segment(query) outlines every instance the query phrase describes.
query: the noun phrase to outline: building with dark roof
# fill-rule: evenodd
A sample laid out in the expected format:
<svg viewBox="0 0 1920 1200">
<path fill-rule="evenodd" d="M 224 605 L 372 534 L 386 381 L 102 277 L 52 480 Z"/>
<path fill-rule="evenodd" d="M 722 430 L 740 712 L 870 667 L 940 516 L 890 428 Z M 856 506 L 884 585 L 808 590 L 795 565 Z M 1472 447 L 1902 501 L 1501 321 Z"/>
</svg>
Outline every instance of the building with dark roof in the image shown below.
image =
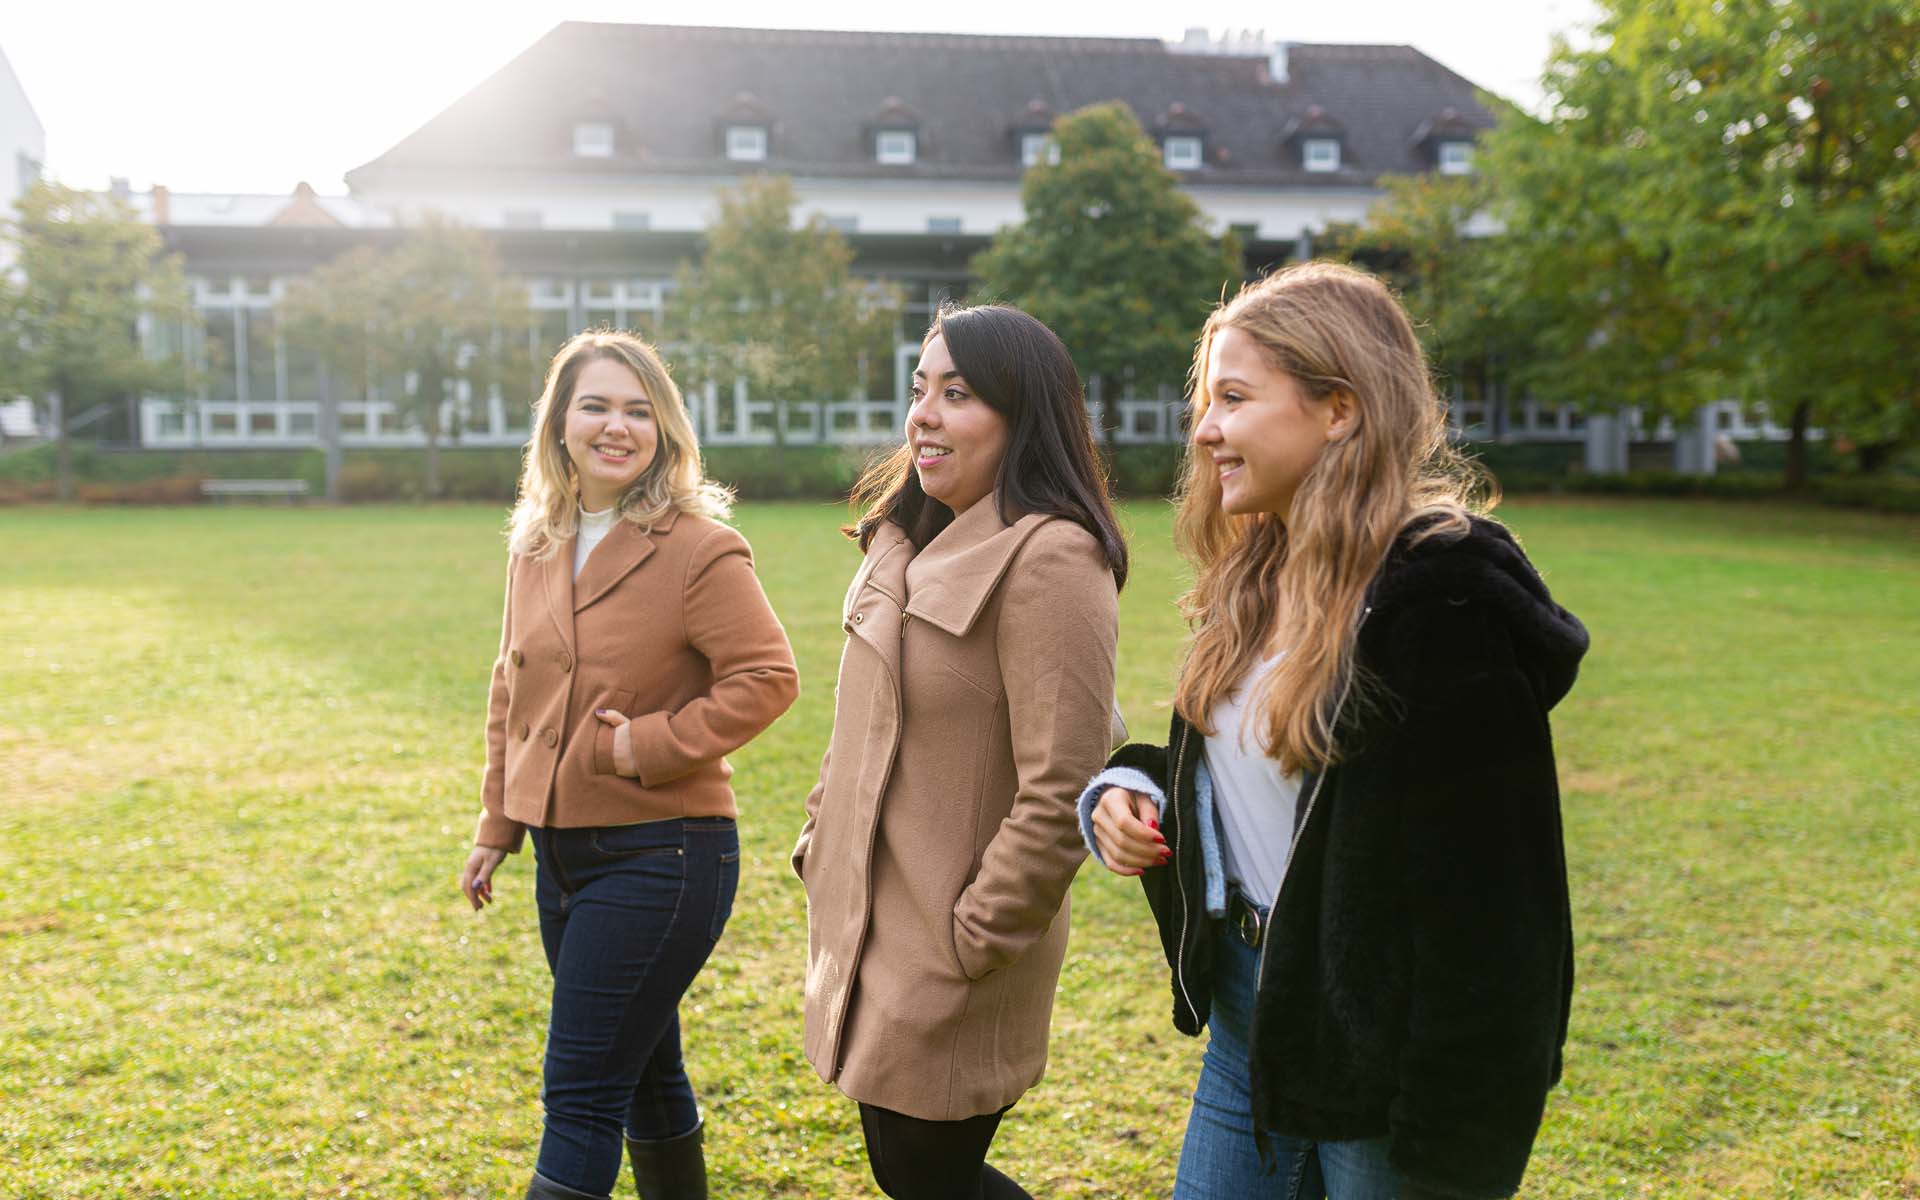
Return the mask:
<svg viewBox="0 0 1920 1200">
<path fill-rule="evenodd" d="M 432 211 L 496 232 L 506 264 L 529 281 L 529 337 L 543 350 L 590 324 L 656 329 L 677 264 L 696 255 L 721 189 L 757 171 L 791 176 L 803 211 L 820 213 L 850 237 L 858 272 L 900 284 L 909 301 L 891 374 L 881 369 L 867 399 L 835 404 L 823 428 L 790 428 L 789 437 L 887 438 L 900 430 L 917 338 L 940 301 L 967 291 L 967 262 L 1001 227 L 1021 221 L 1021 175 L 1053 151 L 1047 132 L 1057 115 L 1113 99 L 1129 105 L 1213 227 L 1239 231 L 1254 269 L 1300 254 L 1329 222 L 1362 220 L 1388 174 L 1472 170 L 1472 140 L 1494 120 L 1472 83 L 1410 46 L 1293 44 L 1189 34 L 1186 41 L 767 30 L 565 22 L 393 147 L 348 173 L 350 197 L 203 197 L 154 191 L 143 206 L 186 258 L 209 329 L 234 349 L 196 404 L 147 400 L 140 434 L 149 444 L 311 444 L 318 398 L 306 392 L 314 371 L 294 360 L 273 330 L 272 307 L 286 279 L 354 244 L 385 239 Z M 771 407 L 711 386 L 688 388 L 703 436 L 714 442 L 771 440 Z M 344 406 L 349 444 L 404 444 L 419 437 L 377 393 Z M 523 406 L 456 398 L 468 442 L 515 444 L 526 436 Z M 1126 401 L 1121 436 L 1142 441 L 1177 435 L 1169 396 Z"/>
</svg>

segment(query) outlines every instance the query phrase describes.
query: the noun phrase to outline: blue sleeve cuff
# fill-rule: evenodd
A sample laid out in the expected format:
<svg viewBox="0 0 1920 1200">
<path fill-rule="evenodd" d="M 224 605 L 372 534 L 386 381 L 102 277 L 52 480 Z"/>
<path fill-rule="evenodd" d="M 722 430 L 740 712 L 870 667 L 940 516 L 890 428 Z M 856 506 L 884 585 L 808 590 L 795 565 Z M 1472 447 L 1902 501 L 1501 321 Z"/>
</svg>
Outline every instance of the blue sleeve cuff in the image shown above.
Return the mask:
<svg viewBox="0 0 1920 1200">
<path fill-rule="evenodd" d="M 1119 787 L 1147 795 L 1153 799 L 1158 812 L 1165 813 L 1166 797 L 1156 783 L 1145 772 L 1129 767 L 1112 767 L 1102 771 L 1092 779 L 1080 796 L 1077 805 L 1079 824 L 1083 840 L 1093 858 L 1103 866 L 1107 865 L 1099 852 L 1092 825 L 1092 814 L 1101 794 L 1110 787 Z"/>
</svg>

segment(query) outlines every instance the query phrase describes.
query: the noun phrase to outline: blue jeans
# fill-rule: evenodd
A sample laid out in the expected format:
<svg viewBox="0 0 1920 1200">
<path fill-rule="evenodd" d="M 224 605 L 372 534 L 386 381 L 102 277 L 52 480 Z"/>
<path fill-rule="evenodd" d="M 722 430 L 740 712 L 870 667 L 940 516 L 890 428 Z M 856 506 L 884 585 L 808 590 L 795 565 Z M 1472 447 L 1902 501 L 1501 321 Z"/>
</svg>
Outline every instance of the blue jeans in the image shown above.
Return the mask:
<svg viewBox="0 0 1920 1200">
<path fill-rule="evenodd" d="M 1259 955 L 1219 922 L 1209 1035 L 1176 1177 L 1173 1200 L 1395 1200 L 1403 1181 L 1387 1160 L 1387 1138 L 1317 1143 L 1268 1132 L 1273 1158 L 1263 1167 L 1255 1142 L 1249 1079 L 1249 1037 Z"/>
<path fill-rule="evenodd" d="M 681 1055 L 677 1005 L 719 939 L 730 913 L 739 873 L 739 847 L 734 820 L 723 818 L 684 818 L 617 827 L 529 830 L 537 859 L 536 896 L 542 939 L 554 982 L 544 1070 L 545 1128 L 535 1171 L 550 1180 L 592 1195 L 609 1195 L 619 1178 L 626 1135 L 643 1141 L 674 1137 L 694 1129 L 700 1118 Z"/>
</svg>

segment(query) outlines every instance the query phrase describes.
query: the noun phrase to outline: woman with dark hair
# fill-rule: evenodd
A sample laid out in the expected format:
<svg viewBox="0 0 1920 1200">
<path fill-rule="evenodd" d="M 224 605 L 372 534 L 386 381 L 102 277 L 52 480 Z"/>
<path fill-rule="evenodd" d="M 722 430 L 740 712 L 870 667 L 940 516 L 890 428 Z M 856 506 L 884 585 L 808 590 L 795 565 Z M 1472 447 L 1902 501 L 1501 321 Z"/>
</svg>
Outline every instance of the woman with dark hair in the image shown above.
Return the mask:
<svg viewBox="0 0 1920 1200">
<path fill-rule="evenodd" d="M 1081 386 L 1066 347 L 1040 321 L 1009 307 L 982 306 L 942 312 L 923 341 L 902 448 L 867 472 L 854 494 L 866 512 L 847 532 L 865 552 L 847 595 L 834 731 L 792 860 L 809 896 L 805 1052 L 819 1074 L 859 1104 L 873 1177 L 894 1199 L 1028 1196 L 984 1160 L 1003 1114 L 1042 1076 L 1052 1001 L 1068 936 L 1068 887 L 1083 857 L 1073 800 L 1116 740 L 1113 697 L 1118 593 L 1128 562 L 1093 446 Z"/>
</svg>

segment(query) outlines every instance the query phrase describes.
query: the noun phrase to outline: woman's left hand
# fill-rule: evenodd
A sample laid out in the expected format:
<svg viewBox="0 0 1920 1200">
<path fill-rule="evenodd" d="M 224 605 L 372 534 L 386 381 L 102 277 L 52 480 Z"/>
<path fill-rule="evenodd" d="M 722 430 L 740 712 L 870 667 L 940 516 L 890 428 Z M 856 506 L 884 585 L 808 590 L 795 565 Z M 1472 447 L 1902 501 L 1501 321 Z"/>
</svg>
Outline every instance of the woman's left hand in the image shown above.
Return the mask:
<svg viewBox="0 0 1920 1200">
<path fill-rule="evenodd" d="M 613 726 L 613 762 L 616 775 L 636 777 L 638 772 L 632 745 L 629 718 L 616 710 L 603 708 L 596 710 L 595 716 L 604 723 Z"/>
</svg>

